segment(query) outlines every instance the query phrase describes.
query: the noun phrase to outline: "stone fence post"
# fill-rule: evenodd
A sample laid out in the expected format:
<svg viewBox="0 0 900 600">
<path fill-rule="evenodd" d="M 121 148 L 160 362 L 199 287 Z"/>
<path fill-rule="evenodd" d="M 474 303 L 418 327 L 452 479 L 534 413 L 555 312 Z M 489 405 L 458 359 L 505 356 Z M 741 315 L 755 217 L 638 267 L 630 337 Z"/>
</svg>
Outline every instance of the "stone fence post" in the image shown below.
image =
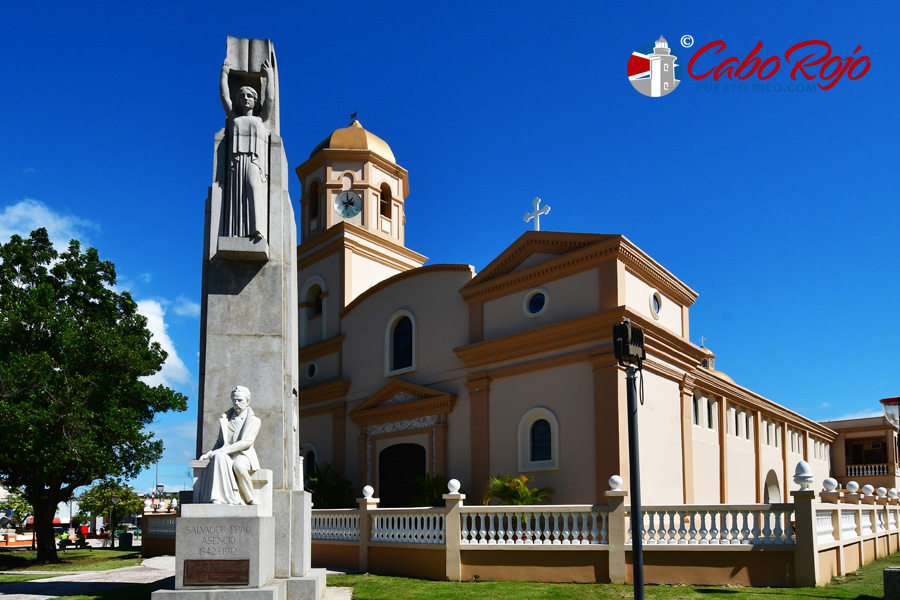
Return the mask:
<svg viewBox="0 0 900 600">
<path fill-rule="evenodd" d="M 608 569 L 610 582 L 624 584 L 627 579 L 627 569 L 625 551 L 627 536 L 625 522 L 626 508 L 625 501 L 629 492 L 620 489 L 622 481 L 620 477 L 614 476 L 608 480 L 612 489 L 605 492 L 608 506 L 608 530 L 607 537 L 609 549 L 608 554 Z"/>
<path fill-rule="evenodd" d="M 460 581 L 462 575 L 460 549 L 461 533 L 460 516 L 465 494 L 459 493 L 460 481 L 453 479 L 448 482 L 449 493 L 442 496 L 445 501 L 446 510 L 445 515 L 445 569 L 446 579 L 450 581 Z"/>
<path fill-rule="evenodd" d="M 376 510 L 381 499 L 372 497 L 374 493 L 374 489 L 368 485 L 363 488 L 363 498 L 358 498 L 359 512 L 359 571 L 364 572 L 368 572 L 368 550 L 370 538 L 371 526 L 371 520 L 370 511 Z"/>
</svg>

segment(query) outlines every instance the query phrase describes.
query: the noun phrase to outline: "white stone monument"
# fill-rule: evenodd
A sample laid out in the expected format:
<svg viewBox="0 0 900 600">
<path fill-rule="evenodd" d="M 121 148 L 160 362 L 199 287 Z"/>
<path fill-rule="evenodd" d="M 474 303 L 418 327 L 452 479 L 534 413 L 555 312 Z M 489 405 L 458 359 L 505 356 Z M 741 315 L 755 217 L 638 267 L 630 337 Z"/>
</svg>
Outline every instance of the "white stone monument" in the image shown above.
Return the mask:
<svg viewBox="0 0 900 600">
<path fill-rule="evenodd" d="M 182 600 L 186 597 L 282 600 L 317 600 L 324 595 L 324 569 L 310 569 L 311 495 L 303 491 L 303 475 L 298 440 L 298 322 L 296 251 L 296 226 L 288 189 L 288 169 L 280 133 L 277 61 L 271 41 L 228 38 L 219 88 L 226 114 L 226 127 L 215 136 L 215 166 L 206 206 L 203 264 L 197 455 L 203 459 L 191 462 L 195 475 L 194 497 L 209 503 L 184 504 L 176 525 L 176 589 L 153 592 L 153 600 Z"/>
</svg>

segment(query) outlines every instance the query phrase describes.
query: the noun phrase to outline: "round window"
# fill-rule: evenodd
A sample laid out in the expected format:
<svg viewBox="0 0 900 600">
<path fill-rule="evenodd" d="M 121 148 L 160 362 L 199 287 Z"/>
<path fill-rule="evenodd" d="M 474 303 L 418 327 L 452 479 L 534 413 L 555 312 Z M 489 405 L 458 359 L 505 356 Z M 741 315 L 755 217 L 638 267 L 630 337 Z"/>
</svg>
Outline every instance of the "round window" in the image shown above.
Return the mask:
<svg viewBox="0 0 900 600">
<path fill-rule="evenodd" d="M 549 300 L 549 296 L 547 292 L 544 288 L 538 288 L 529 292 L 525 297 L 523 308 L 526 316 L 535 317 L 542 313 L 547 307 Z"/>
<path fill-rule="evenodd" d="M 306 375 L 308 379 L 313 379 L 317 374 L 318 368 L 316 362 L 310 362 L 307 367 L 306 371 Z"/>
<path fill-rule="evenodd" d="M 650 298 L 650 306 L 652 315 L 655 319 L 659 319 L 662 306 L 662 297 L 657 291 L 653 291 Z"/>
</svg>

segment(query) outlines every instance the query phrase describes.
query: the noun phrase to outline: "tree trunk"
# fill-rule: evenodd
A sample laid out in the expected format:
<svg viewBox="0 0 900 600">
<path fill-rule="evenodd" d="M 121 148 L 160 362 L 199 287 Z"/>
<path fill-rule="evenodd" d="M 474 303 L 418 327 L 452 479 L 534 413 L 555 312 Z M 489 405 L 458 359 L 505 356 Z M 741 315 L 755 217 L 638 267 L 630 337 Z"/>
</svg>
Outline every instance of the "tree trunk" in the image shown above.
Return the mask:
<svg viewBox="0 0 900 600">
<path fill-rule="evenodd" d="M 51 499 L 45 497 L 39 499 L 35 498 L 31 500 L 34 513 L 34 533 L 37 544 L 37 560 L 41 562 L 58 563 L 56 539 L 53 528 L 53 520 L 55 516 L 58 503 Z"/>
</svg>

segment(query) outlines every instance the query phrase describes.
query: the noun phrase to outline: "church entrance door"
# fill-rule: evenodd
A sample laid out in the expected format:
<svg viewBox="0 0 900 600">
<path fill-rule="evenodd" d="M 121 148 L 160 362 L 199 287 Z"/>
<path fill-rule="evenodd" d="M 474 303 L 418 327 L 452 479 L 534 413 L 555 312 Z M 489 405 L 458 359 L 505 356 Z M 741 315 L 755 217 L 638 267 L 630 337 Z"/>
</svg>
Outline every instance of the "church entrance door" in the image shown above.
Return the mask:
<svg viewBox="0 0 900 600">
<path fill-rule="evenodd" d="M 407 507 L 412 505 L 413 498 L 421 494 L 421 486 L 415 481 L 415 477 L 424 476 L 426 472 L 426 453 L 425 448 L 418 444 L 410 443 L 404 443 L 388 447 L 380 452 L 378 461 L 379 483 L 378 495 L 380 499 L 380 507 Z"/>
</svg>

